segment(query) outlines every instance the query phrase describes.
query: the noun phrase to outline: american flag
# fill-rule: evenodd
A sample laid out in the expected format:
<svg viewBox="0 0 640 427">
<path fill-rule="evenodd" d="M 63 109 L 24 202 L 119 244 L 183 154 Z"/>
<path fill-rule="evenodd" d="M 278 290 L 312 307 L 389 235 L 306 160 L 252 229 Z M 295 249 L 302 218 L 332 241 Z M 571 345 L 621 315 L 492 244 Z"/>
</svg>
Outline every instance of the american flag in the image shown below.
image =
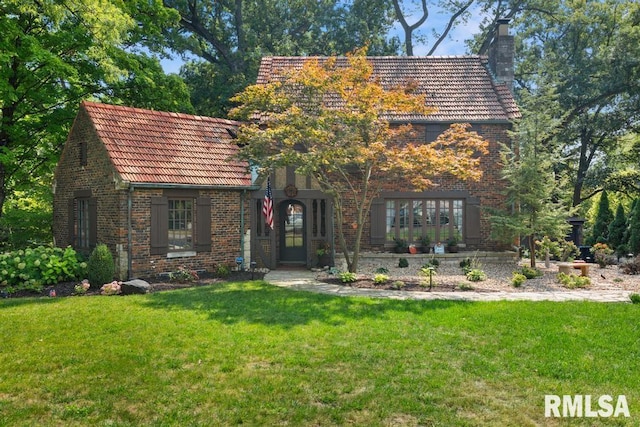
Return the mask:
<svg viewBox="0 0 640 427">
<path fill-rule="evenodd" d="M 269 226 L 272 230 L 274 228 L 273 219 L 273 202 L 272 191 L 270 181 L 268 177 L 266 190 L 264 199 L 262 212 L 265 217 L 265 224 Z"/>
</svg>

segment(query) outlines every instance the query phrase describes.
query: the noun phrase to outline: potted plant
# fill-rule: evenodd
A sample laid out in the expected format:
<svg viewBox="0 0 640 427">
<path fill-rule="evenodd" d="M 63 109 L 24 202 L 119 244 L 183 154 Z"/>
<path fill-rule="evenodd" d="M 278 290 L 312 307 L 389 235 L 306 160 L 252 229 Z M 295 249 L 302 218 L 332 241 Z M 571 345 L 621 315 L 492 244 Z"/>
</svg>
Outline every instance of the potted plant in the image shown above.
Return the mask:
<svg viewBox="0 0 640 427">
<path fill-rule="evenodd" d="M 329 266 L 331 263 L 330 247 L 327 242 L 320 242 L 316 250 L 316 254 L 318 259 L 318 267 L 322 267 Z"/>
<path fill-rule="evenodd" d="M 422 250 L 423 253 L 429 253 L 431 250 L 431 244 L 430 237 L 427 235 L 426 235 L 421 238 Z"/>
<path fill-rule="evenodd" d="M 448 252 L 453 253 L 457 253 L 459 249 L 458 246 L 458 240 L 457 236 L 453 236 L 449 238 L 447 242 L 447 246 Z"/>
<path fill-rule="evenodd" d="M 408 251 L 408 244 L 407 240 L 399 238 L 394 238 L 395 246 L 395 252 L 398 253 L 407 253 Z"/>
</svg>

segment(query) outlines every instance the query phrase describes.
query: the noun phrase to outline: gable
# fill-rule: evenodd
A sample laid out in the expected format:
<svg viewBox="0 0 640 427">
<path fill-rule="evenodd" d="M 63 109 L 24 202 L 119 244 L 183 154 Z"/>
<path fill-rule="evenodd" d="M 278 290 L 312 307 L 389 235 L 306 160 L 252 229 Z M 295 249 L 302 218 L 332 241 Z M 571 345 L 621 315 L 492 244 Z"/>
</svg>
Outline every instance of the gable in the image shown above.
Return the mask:
<svg viewBox="0 0 640 427">
<path fill-rule="evenodd" d="M 238 151 L 238 146 L 234 143 L 233 136 L 239 123 L 229 120 L 176 113 L 163 112 L 84 101 L 81 106 L 87 113 L 98 137 L 103 144 L 117 172 L 124 181 L 139 184 L 156 184 L 238 188 L 251 186 L 251 178 L 247 168 L 247 163 L 233 159 Z"/>
<path fill-rule="evenodd" d="M 399 122 L 507 122 L 521 116 L 512 95 L 506 84 L 496 82 L 489 71 L 487 58 L 480 56 L 414 57 L 390 57 L 367 57 L 373 67 L 374 76 L 383 87 L 391 88 L 411 84 L 416 84 L 416 93 L 425 95 L 427 104 L 437 108 L 436 112 L 428 115 L 408 114 L 391 114 L 388 120 Z M 257 83 L 262 84 L 282 80 L 285 71 L 289 69 L 300 69 L 309 58 L 303 57 L 264 57 L 261 62 Z M 341 56 L 337 61 L 337 67 L 347 67 L 347 58 Z M 316 58 L 321 61 L 327 58 Z"/>
</svg>

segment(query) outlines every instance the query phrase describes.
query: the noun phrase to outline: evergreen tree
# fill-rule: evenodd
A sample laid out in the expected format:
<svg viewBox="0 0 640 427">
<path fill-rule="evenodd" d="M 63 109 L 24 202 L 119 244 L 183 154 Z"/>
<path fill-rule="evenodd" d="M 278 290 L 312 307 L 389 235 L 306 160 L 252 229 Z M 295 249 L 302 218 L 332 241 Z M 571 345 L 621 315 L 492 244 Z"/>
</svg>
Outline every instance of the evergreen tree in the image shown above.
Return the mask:
<svg viewBox="0 0 640 427">
<path fill-rule="evenodd" d="M 606 190 L 603 191 L 600 198 L 598 209 L 594 225 L 593 226 L 590 239 L 588 239 L 588 244 L 592 245 L 599 242 L 608 242 L 608 235 L 609 225 L 613 222 L 614 216 L 611 210 Z"/>
<path fill-rule="evenodd" d="M 618 204 L 614 220 L 610 224 L 608 229 L 609 243 L 614 249 L 624 245 L 626 243 L 625 238 L 625 232 L 627 228 L 627 220 L 625 214 L 624 208 L 622 204 Z"/>
<path fill-rule="evenodd" d="M 634 204 L 635 206 L 631 215 L 630 214 L 629 229 L 629 241 L 628 243 L 630 252 L 636 255 L 640 254 L 640 203 L 636 200 Z"/>
</svg>

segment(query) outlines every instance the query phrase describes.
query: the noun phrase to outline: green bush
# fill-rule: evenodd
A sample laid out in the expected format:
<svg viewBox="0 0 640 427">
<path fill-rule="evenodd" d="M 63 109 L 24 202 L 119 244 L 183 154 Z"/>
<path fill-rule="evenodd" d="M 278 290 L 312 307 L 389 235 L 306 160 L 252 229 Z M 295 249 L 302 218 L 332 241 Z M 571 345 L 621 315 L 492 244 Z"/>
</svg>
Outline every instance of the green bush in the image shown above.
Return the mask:
<svg viewBox="0 0 640 427">
<path fill-rule="evenodd" d="M 374 283 L 378 284 L 382 284 L 386 283 L 389 279 L 389 276 L 385 274 L 375 274 L 374 279 Z"/>
<path fill-rule="evenodd" d="M 640 304 L 640 294 L 637 293 L 633 293 L 630 295 L 630 299 L 633 304 Z"/>
<path fill-rule="evenodd" d="M 394 289 L 399 290 L 405 287 L 406 285 L 403 281 L 399 280 L 395 281 L 394 281 L 391 286 Z"/>
<path fill-rule="evenodd" d="M 220 278 L 226 278 L 230 276 L 231 272 L 231 268 L 229 265 L 223 264 L 216 264 L 218 265 L 214 265 L 214 276 Z"/>
<path fill-rule="evenodd" d="M 405 258 L 400 258 L 399 260 L 398 267 L 401 268 L 407 268 L 409 265 L 408 260 Z"/>
<path fill-rule="evenodd" d="M 513 274 L 511 283 L 513 287 L 517 287 L 516 288 L 521 286 L 526 282 L 527 278 L 526 276 L 520 273 L 516 272 L 513 273 Z"/>
<path fill-rule="evenodd" d="M 532 279 L 543 276 L 543 272 L 539 269 L 526 266 L 524 266 L 520 269 L 519 273 L 523 275 L 528 279 Z"/>
<path fill-rule="evenodd" d="M 591 283 L 590 278 L 585 276 L 579 276 L 571 274 L 558 273 L 557 277 L 560 283 L 564 286 L 571 289 L 588 287 Z"/>
<path fill-rule="evenodd" d="M 114 278 L 115 270 L 113 257 L 108 247 L 104 244 L 98 244 L 94 249 L 91 254 L 88 261 L 88 270 L 87 274 L 89 281 L 93 286 L 100 287 L 105 284 L 112 282 Z"/>
<path fill-rule="evenodd" d="M 338 276 L 343 283 L 351 283 L 356 281 L 357 277 L 356 273 L 348 272 L 342 272 L 338 274 Z"/>
<path fill-rule="evenodd" d="M 422 269 L 428 268 L 432 268 L 436 269 L 440 266 L 440 262 L 439 260 L 435 258 L 431 258 L 427 263 L 423 264 Z"/>
<path fill-rule="evenodd" d="M 388 274 L 389 272 L 390 271 L 386 268 L 384 267 L 380 267 L 375 270 L 375 273 L 380 274 Z"/>
<path fill-rule="evenodd" d="M 483 270 L 477 269 L 473 269 L 469 271 L 466 274 L 467 279 L 474 282 L 483 281 L 487 279 L 487 275 L 486 274 Z"/>
<path fill-rule="evenodd" d="M 64 249 L 51 247 L 39 246 L 39 247 L 7 252 L 0 254 L 0 289 L 6 292 L 11 293 L 21 290 L 32 290 L 38 292 L 46 286 L 55 284 L 59 282 L 75 280 L 84 275 L 86 270 L 86 264 L 82 262 L 77 253 L 70 247 Z"/>
</svg>

